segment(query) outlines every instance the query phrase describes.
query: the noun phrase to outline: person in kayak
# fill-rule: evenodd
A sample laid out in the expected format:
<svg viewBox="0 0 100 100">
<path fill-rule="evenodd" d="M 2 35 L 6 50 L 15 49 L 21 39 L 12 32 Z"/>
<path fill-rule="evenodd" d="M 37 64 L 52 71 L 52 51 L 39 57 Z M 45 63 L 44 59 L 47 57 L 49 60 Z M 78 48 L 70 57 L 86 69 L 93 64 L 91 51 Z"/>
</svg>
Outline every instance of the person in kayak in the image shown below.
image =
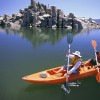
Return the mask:
<svg viewBox="0 0 100 100">
<path fill-rule="evenodd" d="M 96 52 L 97 56 L 98 65 L 97 65 L 96 60 L 97 59 L 89 59 L 89 60 L 85 62 L 85 66 L 89 66 L 87 65 L 93 66 L 100 66 L 100 52 L 93 51 Z"/>
<path fill-rule="evenodd" d="M 72 66 L 71 68 L 69 65 L 65 65 L 59 70 L 55 72 L 55 71 L 53 72 L 58 73 L 64 71 L 62 70 L 67 70 L 67 73 L 70 74 L 77 73 L 77 70 L 82 63 L 82 59 L 80 58 L 83 56 L 81 56 L 79 51 L 75 51 L 73 54 L 69 54 L 69 53 L 65 56 L 71 58 L 72 62 L 71 60 L 72 64 L 71 62 Z"/>
</svg>

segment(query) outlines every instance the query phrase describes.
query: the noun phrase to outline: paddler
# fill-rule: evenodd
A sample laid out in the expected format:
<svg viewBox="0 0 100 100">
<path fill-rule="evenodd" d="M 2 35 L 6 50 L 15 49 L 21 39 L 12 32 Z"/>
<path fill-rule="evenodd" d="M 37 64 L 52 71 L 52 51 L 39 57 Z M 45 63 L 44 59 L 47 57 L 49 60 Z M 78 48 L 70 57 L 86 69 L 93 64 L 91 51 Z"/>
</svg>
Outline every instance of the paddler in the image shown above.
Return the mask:
<svg viewBox="0 0 100 100">
<path fill-rule="evenodd" d="M 79 51 L 75 51 L 74 53 L 70 54 L 69 53 L 65 56 L 71 58 L 71 63 L 72 61 L 71 65 L 72 63 L 72 67 L 69 67 L 69 65 L 65 65 L 59 70 L 55 72 L 55 71 L 53 72 L 57 73 L 62 72 L 64 70 L 66 70 L 68 74 L 70 74 L 77 73 L 77 69 L 81 66 L 82 62 L 82 61 L 81 57 L 83 56 L 81 56 Z M 71 69 L 70 70 L 70 68 L 71 68 Z"/>
</svg>

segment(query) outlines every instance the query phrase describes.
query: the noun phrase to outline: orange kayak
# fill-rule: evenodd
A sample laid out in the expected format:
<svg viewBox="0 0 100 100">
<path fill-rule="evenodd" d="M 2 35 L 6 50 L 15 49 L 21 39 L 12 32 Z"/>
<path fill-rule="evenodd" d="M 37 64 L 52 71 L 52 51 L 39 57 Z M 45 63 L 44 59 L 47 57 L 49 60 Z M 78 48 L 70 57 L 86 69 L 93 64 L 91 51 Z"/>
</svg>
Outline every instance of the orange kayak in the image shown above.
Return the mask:
<svg viewBox="0 0 100 100">
<path fill-rule="evenodd" d="M 64 71 L 60 73 L 55 74 L 54 71 L 55 71 L 59 70 L 62 66 L 58 67 L 57 67 L 50 69 L 35 73 L 24 77 L 22 77 L 22 80 L 29 82 L 35 83 L 50 84 L 55 84 L 64 83 L 66 80 L 66 74 L 65 76 L 66 72 L 67 71 Z M 88 66 L 84 67 L 82 65 L 79 69 L 79 70 L 76 74 L 72 74 L 68 76 L 68 82 L 74 81 L 88 77 L 94 75 L 96 75 L 98 72 L 96 68 L 97 67 L 92 66 Z"/>
</svg>

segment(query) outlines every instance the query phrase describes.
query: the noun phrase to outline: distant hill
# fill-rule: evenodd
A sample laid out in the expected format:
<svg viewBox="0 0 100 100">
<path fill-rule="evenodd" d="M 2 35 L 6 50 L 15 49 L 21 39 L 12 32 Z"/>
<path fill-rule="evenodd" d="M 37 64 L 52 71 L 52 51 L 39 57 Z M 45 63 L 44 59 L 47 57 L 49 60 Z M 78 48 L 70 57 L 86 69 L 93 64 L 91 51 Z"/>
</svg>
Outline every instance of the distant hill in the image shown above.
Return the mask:
<svg viewBox="0 0 100 100">
<path fill-rule="evenodd" d="M 96 22 L 100 24 L 100 19 L 94 19 Z"/>
</svg>

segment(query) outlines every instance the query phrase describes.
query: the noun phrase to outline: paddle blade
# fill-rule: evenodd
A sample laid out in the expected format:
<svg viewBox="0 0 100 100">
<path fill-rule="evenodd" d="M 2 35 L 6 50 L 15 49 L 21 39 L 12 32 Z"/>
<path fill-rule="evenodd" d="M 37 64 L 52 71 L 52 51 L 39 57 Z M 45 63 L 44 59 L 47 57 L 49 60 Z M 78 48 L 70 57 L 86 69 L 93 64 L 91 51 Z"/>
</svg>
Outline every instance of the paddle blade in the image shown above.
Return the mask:
<svg viewBox="0 0 100 100">
<path fill-rule="evenodd" d="M 72 33 L 68 33 L 67 36 L 67 40 L 68 44 L 71 44 L 73 41 L 73 37 Z"/>
<path fill-rule="evenodd" d="M 95 40 L 92 40 L 91 43 L 94 48 L 98 47 L 97 46 L 97 44 Z"/>
<path fill-rule="evenodd" d="M 100 72 L 98 72 L 96 76 L 97 83 L 98 81 L 100 84 Z"/>
</svg>

